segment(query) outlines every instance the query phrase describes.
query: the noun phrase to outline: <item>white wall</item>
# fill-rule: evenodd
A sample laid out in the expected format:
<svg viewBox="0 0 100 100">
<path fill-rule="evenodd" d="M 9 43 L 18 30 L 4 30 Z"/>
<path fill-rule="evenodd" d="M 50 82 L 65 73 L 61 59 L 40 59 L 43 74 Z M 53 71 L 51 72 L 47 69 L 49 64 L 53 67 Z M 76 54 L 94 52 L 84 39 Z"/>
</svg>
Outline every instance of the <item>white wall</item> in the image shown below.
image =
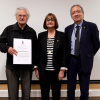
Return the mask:
<svg viewBox="0 0 100 100">
<path fill-rule="evenodd" d="M 83 15 L 85 15 L 84 19 L 87 21 L 93 22 L 97 24 L 99 31 L 100 29 L 100 20 L 99 22 L 100 14 L 100 0 L 0 0 L 0 34 L 1 34 L 5 27 L 9 25 L 14 24 L 16 21 L 15 16 L 14 16 L 16 8 L 22 6 L 28 8 L 30 12 L 30 16 L 31 15 L 28 21 L 28 25 L 35 29 L 37 33 L 44 31 L 43 26 L 44 19 L 47 14 L 50 13 L 50 12 L 55 14 L 58 20 L 59 26 L 58 30 L 60 31 L 64 31 L 64 28 L 69 25 L 73 23 L 73 22 L 70 16 L 70 7 L 74 4 L 79 4 L 83 7 L 85 14 Z M 100 80 L 100 65 L 99 67 L 100 61 L 99 63 L 100 57 L 100 49 L 96 55 L 95 54 L 94 62 L 94 66 L 91 77 L 91 80 Z M 5 69 L 6 58 L 6 54 L 0 53 L 0 80 L 6 80 Z M 36 80 L 36 78 L 34 74 L 33 76 L 33 80 Z M 66 79 L 65 77 L 64 81 Z"/>
</svg>

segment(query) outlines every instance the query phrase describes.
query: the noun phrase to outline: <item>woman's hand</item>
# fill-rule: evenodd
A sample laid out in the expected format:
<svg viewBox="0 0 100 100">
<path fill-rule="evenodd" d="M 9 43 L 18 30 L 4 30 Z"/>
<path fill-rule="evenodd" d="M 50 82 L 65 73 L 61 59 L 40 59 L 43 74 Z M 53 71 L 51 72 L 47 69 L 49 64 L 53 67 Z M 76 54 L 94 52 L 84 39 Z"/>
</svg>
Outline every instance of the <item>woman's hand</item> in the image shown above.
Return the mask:
<svg viewBox="0 0 100 100">
<path fill-rule="evenodd" d="M 39 79 L 39 73 L 37 68 L 34 68 L 36 77 Z"/>
<path fill-rule="evenodd" d="M 59 81 L 63 79 L 64 78 L 64 74 L 65 70 L 60 70 L 59 74 L 58 75 L 58 79 Z"/>
</svg>

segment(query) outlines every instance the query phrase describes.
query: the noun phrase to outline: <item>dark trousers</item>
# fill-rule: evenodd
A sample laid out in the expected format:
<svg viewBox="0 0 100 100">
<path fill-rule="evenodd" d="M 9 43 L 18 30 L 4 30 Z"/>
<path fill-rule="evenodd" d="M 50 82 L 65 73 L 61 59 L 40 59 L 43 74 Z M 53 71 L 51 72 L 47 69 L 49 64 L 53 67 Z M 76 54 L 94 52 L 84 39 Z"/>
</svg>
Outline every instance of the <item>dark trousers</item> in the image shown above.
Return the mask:
<svg viewBox="0 0 100 100">
<path fill-rule="evenodd" d="M 45 71 L 43 75 L 42 79 L 40 79 L 41 92 L 42 100 L 49 100 L 49 96 L 50 86 L 51 84 L 52 94 L 53 100 L 60 100 L 60 93 L 61 85 L 61 81 L 58 80 L 56 76 L 55 71 Z"/>
<path fill-rule="evenodd" d="M 68 99 L 66 100 L 75 100 L 75 95 L 76 83 L 77 73 L 79 78 L 80 92 L 80 100 L 88 100 L 89 91 L 88 93 L 89 89 L 89 82 L 91 73 L 84 73 L 82 69 L 81 63 L 81 59 L 79 58 L 78 58 L 71 56 L 70 63 L 68 70 L 68 85 L 67 89 L 68 89 L 67 93 L 67 97 Z"/>
<path fill-rule="evenodd" d="M 21 82 L 22 96 L 22 100 L 30 100 L 30 96 L 31 82 L 32 74 L 32 70 L 21 70 L 7 69 L 6 67 L 6 77 L 7 75 L 8 88 L 9 100 L 19 100 L 19 95 L 18 97 L 19 91 L 19 77 L 21 77 Z"/>
</svg>

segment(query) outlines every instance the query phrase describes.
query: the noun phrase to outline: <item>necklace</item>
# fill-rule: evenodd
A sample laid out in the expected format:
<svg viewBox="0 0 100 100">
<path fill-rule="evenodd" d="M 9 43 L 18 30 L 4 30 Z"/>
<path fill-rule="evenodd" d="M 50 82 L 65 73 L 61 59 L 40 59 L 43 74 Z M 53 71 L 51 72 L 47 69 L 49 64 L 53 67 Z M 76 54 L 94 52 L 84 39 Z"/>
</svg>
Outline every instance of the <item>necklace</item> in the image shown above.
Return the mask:
<svg viewBox="0 0 100 100">
<path fill-rule="evenodd" d="M 74 39 L 77 40 L 76 35 Z"/>
</svg>

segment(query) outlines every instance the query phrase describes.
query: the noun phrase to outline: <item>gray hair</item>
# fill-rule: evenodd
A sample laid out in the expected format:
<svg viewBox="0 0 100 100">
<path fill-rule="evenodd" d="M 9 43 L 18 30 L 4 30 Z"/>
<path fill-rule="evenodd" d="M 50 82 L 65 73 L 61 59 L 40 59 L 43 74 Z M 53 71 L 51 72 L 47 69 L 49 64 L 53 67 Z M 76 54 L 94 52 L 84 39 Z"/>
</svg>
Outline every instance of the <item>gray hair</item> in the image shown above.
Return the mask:
<svg viewBox="0 0 100 100">
<path fill-rule="evenodd" d="M 76 4 L 72 6 L 70 10 L 70 14 L 71 16 L 71 11 L 74 6 L 77 6 L 81 8 L 82 13 L 84 13 L 84 11 L 81 5 L 77 4 Z"/>
<path fill-rule="evenodd" d="M 16 10 L 15 15 L 16 17 L 18 10 L 26 10 L 28 18 L 30 17 L 30 14 L 28 9 L 24 7 L 18 7 Z"/>
</svg>

